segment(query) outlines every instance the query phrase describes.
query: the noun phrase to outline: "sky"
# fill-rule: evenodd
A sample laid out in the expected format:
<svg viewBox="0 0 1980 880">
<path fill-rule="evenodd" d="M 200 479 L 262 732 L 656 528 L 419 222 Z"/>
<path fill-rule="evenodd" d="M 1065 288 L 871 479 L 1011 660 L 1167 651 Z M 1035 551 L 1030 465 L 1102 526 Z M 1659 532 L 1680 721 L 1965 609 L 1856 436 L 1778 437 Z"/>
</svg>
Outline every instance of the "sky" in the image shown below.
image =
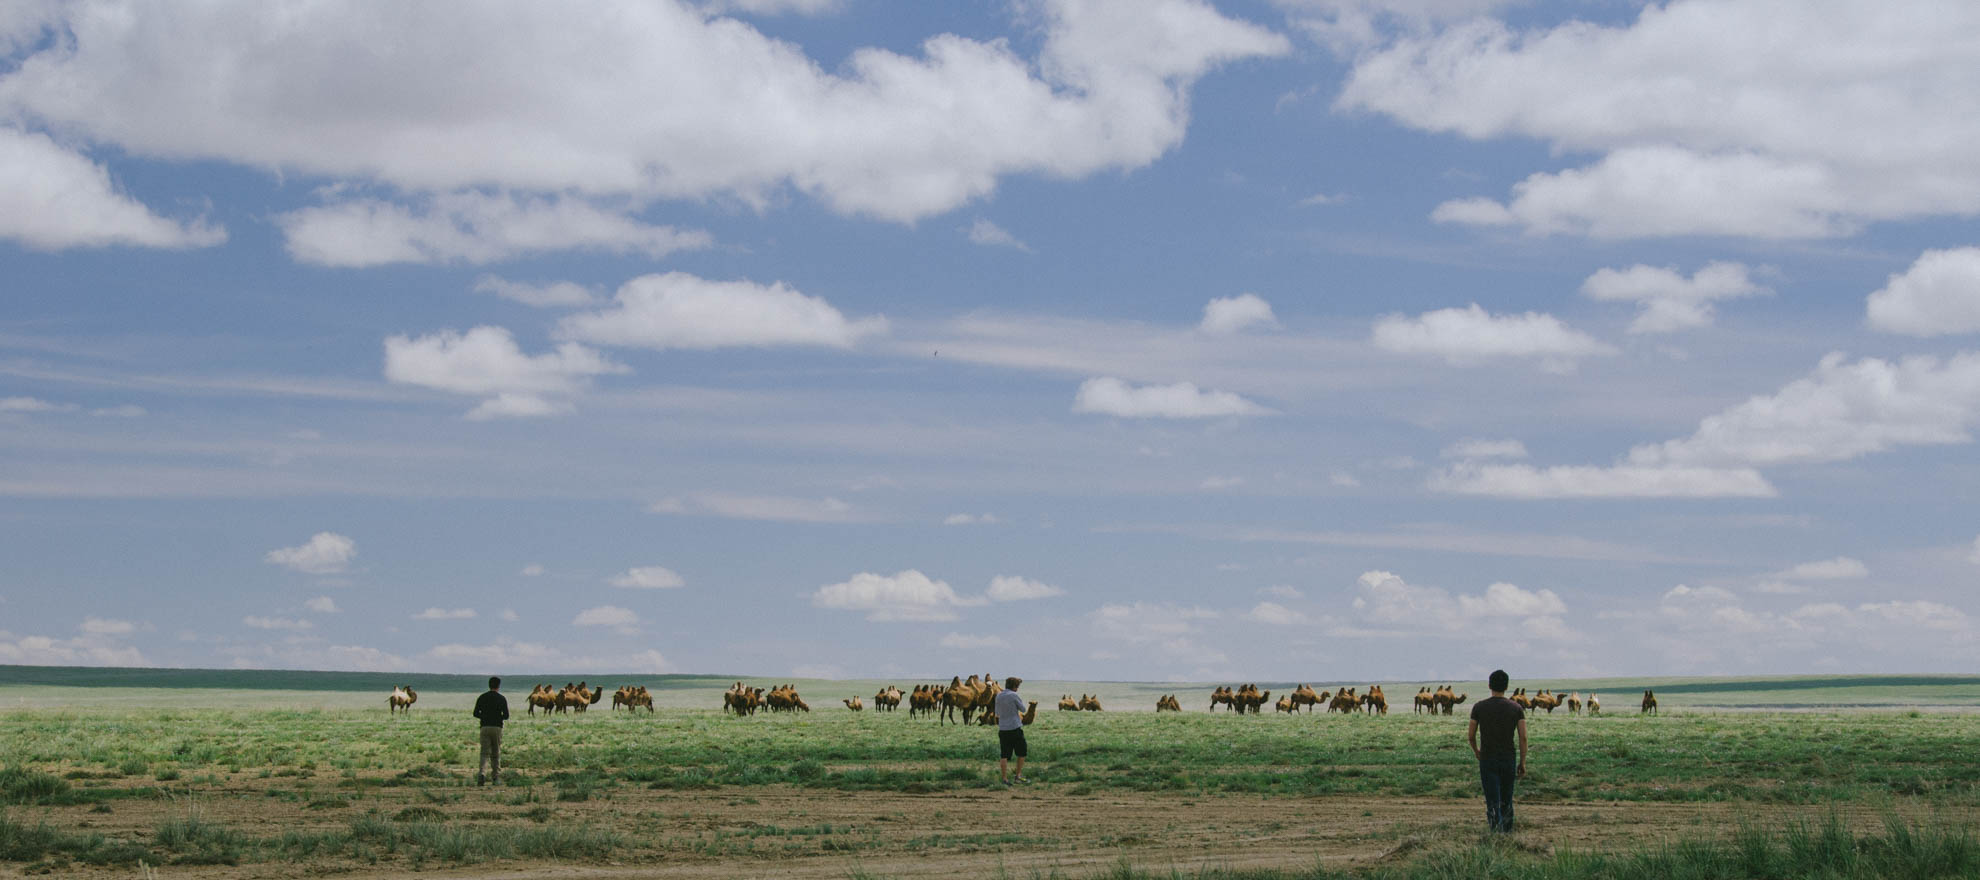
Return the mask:
<svg viewBox="0 0 1980 880">
<path fill-rule="evenodd" d="M 1861 672 L 1969 672 L 1980 658 L 1980 459 L 1980 89 L 1972 88 L 1980 6 L 1968 2 L 1208 0 L 594 0 L 585 3 L 359 4 L 17 0 L 0 12 L 0 663 L 487 672 L 583 670 L 920 679 L 983 671 L 1037 678 L 1195 681 L 1440 679 Z"/>
</svg>

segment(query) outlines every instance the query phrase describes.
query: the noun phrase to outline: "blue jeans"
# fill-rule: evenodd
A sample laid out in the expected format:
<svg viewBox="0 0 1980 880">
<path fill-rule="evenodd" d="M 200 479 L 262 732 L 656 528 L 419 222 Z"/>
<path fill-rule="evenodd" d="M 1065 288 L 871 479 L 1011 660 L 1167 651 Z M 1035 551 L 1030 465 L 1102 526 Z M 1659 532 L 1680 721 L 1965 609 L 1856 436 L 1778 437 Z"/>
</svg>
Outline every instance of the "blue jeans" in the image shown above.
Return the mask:
<svg viewBox="0 0 1980 880">
<path fill-rule="evenodd" d="M 1513 796 L 1518 767 L 1518 759 L 1511 755 L 1502 757 L 1487 757 L 1479 759 L 1479 769 L 1486 806 L 1489 830 L 1500 832 L 1512 831 L 1514 813 Z"/>
</svg>

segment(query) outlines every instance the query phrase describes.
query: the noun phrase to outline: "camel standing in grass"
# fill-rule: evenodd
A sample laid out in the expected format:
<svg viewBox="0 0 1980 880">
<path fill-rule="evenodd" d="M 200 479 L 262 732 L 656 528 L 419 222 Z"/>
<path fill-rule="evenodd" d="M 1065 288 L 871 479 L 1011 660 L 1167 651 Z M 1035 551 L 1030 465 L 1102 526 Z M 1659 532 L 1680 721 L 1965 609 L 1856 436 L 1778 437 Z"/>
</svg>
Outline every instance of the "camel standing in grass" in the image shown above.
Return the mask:
<svg viewBox="0 0 1980 880">
<path fill-rule="evenodd" d="M 538 708 L 542 708 L 547 715 L 556 705 L 556 695 L 549 684 L 539 684 L 532 689 L 526 700 L 528 707 L 527 714 L 533 716 Z"/>
<path fill-rule="evenodd" d="M 403 711 L 409 714 L 411 706 L 417 701 L 417 693 L 409 686 L 396 687 L 388 699 L 388 714 L 399 711 Z"/>
<path fill-rule="evenodd" d="M 1586 703 L 1587 715 L 1592 716 L 1599 715 L 1601 707 L 1598 695 L 1591 692 L 1587 698 Z"/>
<path fill-rule="evenodd" d="M 1446 685 L 1437 691 L 1435 695 L 1436 705 L 1436 710 L 1446 716 L 1452 715 L 1454 707 L 1463 703 L 1468 699 L 1468 694 L 1456 694 L 1450 686 Z"/>
<path fill-rule="evenodd" d="M 1420 714 L 1427 709 L 1433 715 L 1437 713 L 1436 695 L 1428 685 L 1420 688 L 1413 698 L 1413 714 Z"/>
<path fill-rule="evenodd" d="M 1096 695 L 1083 695 L 1080 701 L 1080 707 L 1081 711 L 1092 712 L 1098 712 L 1102 711 L 1102 706 Z"/>
<path fill-rule="evenodd" d="M 1515 688 L 1517 689 L 1507 698 L 1525 710 L 1531 710 L 1535 702 L 1525 694 L 1525 688 Z"/>
<path fill-rule="evenodd" d="M 890 685 L 876 693 L 873 699 L 876 712 L 883 710 L 891 712 L 897 710 L 902 698 L 902 693 L 898 687 Z"/>
<path fill-rule="evenodd" d="M 623 686 L 614 693 L 612 708 L 615 712 L 622 704 L 630 711 L 636 712 L 637 708 L 643 707 L 648 708 L 650 713 L 654 711 L 653 701 L 647 688 L 642 684 L 632 686 Z"/>
<path fill-rule="evenodd" d="M 1570 715 L 1579 715 L 1581 709 L 1582 701 L 1578 692 L 1570 692 L 1566 700 L 1566 704 Z"/>
<path fill-rule="evenodd" d="M 1158 698 L 1156 705 L 1156 712 L 1160 713 L 1165 711 L 1182 712 L 1179 701 L 1175 695 L 1165 695 Z"/>
<path fill-rule="evenodd" d="M 1387 715 L 1388 707 L 1384 693 L 1379 685 L 1372 685 L 1364 702 L 1364 709 L 1371 714 Z"/>
<path fill-rule="evenodd" d="M 1313 690 L 1309 685 L 1302 683 L 1291 693 L 1290 698 L 1296 706 L 1304 706 L 1309 713 L 1314 706 L 1323 702 L 1325 697 Z"/>
<path fill-rule="evenodd" d="M 1292 714 L 1296 714 L 1296 706 L 1291 695 L 1287 695 L 1279 699 L 1275 704 L 1276 711 L 1281 713 Z"/>
<path fill-rule="evenodd" d="M 863 706 L 861 698 L 857 697 L 842 700 L 850 711 L 857 712 L 863 711 Z"/>
<path fill-rule="evenodd" d="M 1350 713 L 1357 710 L 1360 706 L 1359 698 L 1355 694 L 1355 688 L 1343 688 L 1328 702 L 1328 712 Z"/>
<path fill-rule="evenodd" d="M 1651 690 L 1645 689 L 1641 704 L 1640 715 L 1645 713 L 1653 715 L 1657 714 L 1658 703 L 1656 698 Z"/>
<path fill-rule="evenodd" d="M 1209 711 L 1213 713 L 1216 707 L 1221 704 L 1236 710 L 1233 690 L 1228 686 L 1220 686 L 1213 690 L 1209 707 Z"/>
<path fill-rule="evenodd" d="M 910 708 L 909 718 L 937 713 L 942 703 L 942 694 L 939 685 L 916 685 L 908 696 Z"/>
<path fill-rule="evenodd" d="M 1027 726 L 1035 721 L 1038 704 L 1035 700 L 1027 704 L 1025 712 L 1020 715 L 1020 723 Z M 994 711 L 986 711 L 979 716 L 978 723 L 983 726 L 998 726 L 999 718 Z"/>
</svg>

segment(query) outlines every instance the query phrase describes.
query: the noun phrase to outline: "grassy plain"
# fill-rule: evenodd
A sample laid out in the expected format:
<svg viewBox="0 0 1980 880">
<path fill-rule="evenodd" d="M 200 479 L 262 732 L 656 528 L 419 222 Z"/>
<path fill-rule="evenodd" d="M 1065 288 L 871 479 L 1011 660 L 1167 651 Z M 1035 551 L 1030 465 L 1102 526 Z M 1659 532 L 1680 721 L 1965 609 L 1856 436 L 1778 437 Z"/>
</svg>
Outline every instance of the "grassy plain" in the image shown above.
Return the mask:
<svg viewBox="0 0 1980 880">
<path fill-rule="evenodd" d="M 1652 718 L 1611 702 L 1606 718 L 1540 714 L 1533 722 L 1533 763 L 1520 791 L 1523 831 L 1511 841 L 1479 841 L 1474 766 L 1462 740 L 1464 717 L 1414 716 L 1404 700 L 1389 717 L 1204 715 L 1205 686 L 1132 686 L 1184 695 L 1184 715 L 1058 713 L 1045 706 L 1032 730 L 1032 786 L 996 787 L 993 734 L 826 703 L 837 692 L 872 694 L 873 682 L 801 683 L 817 712 L 736 718 L 663 700 L 661 712 L 513 718 L 505 744 L 506 786 L 475 787 L 473 727 L 450 692 L 428 688 L 410 716 L 387 717 L 380 692 L 313 690 L 279 678 L 264 689 L 221 678 L 193 688 L 24 683 L 1 685 L 0 744 L 0 871 L 128 874 L 139 860 L 217 876 L 278 876 L 298 870 L 492 870 L 539 863 L 583 862 L 605 876 L 733 876 L 771 868 L 795 876 L 916 876 L 989 865 L 1014 876 L 1331 876 L 1338 871 L 1401 876 L 1654 876 L 1660 857 L 1747 867 L 1697 876 L 1796 876 L 1819 855 L 1833 876 L 1980 876 L 1980 849 L 1967 830 L 1980 812 L 1980 714 L 1952 711 L 1976 684 L 1956 679 L 1873 683 L 1817 679 L 1658 683 L 1664 715 Z M 1733 712 L 1684 708 L 1685 685 L 1704 701 L 1745 693 L 1793 695 Z M 1839 691 L 1854 705 L 1903 705 L 1909 709 L 1807 709 L 1807 694 Z M 655 695 L 719 695 L 721 678 L 661 684 Z M 54 691 L 97 695 L 59 708 Z M 1074 694 L 1125 686 L 1065 682 Z"/>
</svg>

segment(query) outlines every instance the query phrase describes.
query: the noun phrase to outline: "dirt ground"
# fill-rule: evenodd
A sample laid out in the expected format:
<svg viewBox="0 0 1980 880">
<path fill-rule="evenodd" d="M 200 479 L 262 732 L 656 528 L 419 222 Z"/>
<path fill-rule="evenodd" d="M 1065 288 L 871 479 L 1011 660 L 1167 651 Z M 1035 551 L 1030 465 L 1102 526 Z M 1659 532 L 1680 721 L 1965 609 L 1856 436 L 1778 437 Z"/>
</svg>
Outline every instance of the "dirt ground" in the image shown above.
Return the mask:
<svg viewBox="0 0 1980 880">
<path fill-rule="evenodd" d="M 1077 794 L 1049 785 L 923 794 L 821 791 L 777 786 L 687 792 L 616 789 L 579 803 L 516 804 L 519 788 L 449 788 L 440 804 L 416 789 L 371 789 L 351 798 L 351 806 L 325 808 L 268 796 L 269 781 L 242 779 L 173 800 L 119 800 L 108 815 L 81 807 L 48 808 L 47 821 L 71 829 L 146 840 L 159 823 L 191 811 L 259 838 L 290 830 L 332 830 L 374 806 L 389 816 L 406 807 L 431 807 L 455 822 L 537 827 L 523 813 L 550 809 L 549 823 L 613 828 L 640 849 L 583 863 L 500 861 L 455 868 L 431 860 L 417 869 L 403 860 L 367 865 L 341 860 L 159 868 L 158 877 L 271 878 L 338 873 L 368 877 L 523 878 L 775 878 L 933 877 L 1000 869 L 1019 877 L 1056 872 L 1073 877 L 1103 873 L 1126 861 L 1144 869 L 1193 869 L 1200 866 L 1307 868 L 1320 861 L 1337 868 L 1413 858 L 1427 848 L 1476 838 L 1483 810 L 1476 799 L 1310 798 L 1112 793 Z M 1518 844 L 1533 851 L 1620 849 L 1668 839 L 1724 836 L 1743 823 L 1776 824 L 1816 816 L 1806 808 L 1731 804 L 1521 803 Z M 1884 812 L 1864 805 L 1836 810 L 1853 825 L 1876 827 Z M 63 876 L 130 877 L 131 870 L 69 866 Z M 24 866 L 6 863 L 0 876 L 18 876 Z M 32 821 L 29 810 L 15 809 L 15 821 Z"/>
</svg>

